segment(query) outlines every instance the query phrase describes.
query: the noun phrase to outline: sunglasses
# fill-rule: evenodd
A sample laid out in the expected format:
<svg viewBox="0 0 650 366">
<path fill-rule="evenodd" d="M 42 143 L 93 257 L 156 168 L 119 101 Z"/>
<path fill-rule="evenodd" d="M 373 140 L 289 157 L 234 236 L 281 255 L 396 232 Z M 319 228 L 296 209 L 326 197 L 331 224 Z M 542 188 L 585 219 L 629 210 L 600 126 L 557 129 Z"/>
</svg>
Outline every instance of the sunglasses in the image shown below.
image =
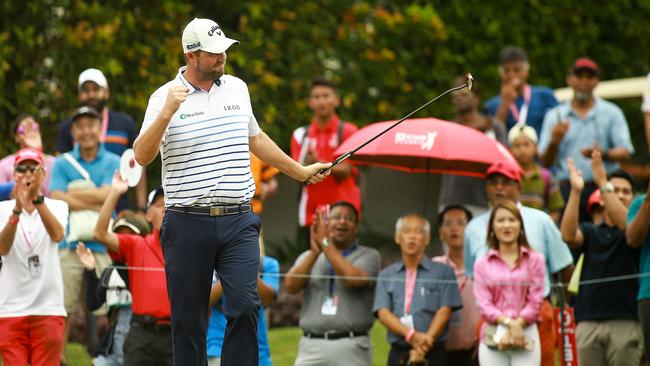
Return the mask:
<svg viewBox="0 0 650 366">
<path fill-rule="evenodd" d="M 28 171 L 32 173 L 33 173 L 40 167 L 37 165 L 26 165 L 20 164 L 15 167 L 15 171 L 18 173 L 25 173 Z"/>
<path fill-rule="evenodd" d="M 24 125 L 21 125 L 16 129 L 16 133 L 20 135 L 24 135 L 27 130 Z M 32 123 L 29 129 L 34 132 L 38 131 L 40 128 L 41 127 L 37 124 L 39 123 Z"/>
</svg>

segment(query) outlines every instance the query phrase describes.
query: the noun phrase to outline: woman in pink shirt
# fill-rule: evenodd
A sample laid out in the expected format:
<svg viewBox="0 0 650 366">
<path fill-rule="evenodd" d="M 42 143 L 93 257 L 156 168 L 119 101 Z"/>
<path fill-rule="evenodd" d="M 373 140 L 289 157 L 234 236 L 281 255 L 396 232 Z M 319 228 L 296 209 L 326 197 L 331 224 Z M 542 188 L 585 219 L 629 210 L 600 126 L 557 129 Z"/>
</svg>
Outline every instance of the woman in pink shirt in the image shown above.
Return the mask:
<svg viewBox="0 0 650 366">
<path fill-rule="evenodd" d="M 474 291 L 484 323 L 481 329 L 481 342 L 479 348 L 479 361 L 482 366 L 500 365 L 540 365 L 541 359 L 540 342 L 536 323 L 539 319 L 541 305 L 544 299 L 545 261 L 543 254 L 532 251 L 527 241 L 521 216 L 515 203 L 507 201 L 495 206 L 490 217 L 488 231 L 488 246 L 491 248 L 486 255 L 478 259 L 474 267 Z M 485 329 L 491 325 L 496 326 L 497 330 L 494 337 L 497 347 L 489 347 Z"/>
</svg>

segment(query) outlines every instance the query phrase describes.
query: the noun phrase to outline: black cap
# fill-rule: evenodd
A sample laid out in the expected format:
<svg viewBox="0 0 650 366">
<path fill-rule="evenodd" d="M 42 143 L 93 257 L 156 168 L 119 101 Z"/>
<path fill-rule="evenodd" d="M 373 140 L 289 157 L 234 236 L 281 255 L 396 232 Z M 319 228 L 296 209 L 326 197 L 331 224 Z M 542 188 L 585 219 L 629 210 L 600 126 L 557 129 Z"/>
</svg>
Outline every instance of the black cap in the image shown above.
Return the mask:
<svg viewBox="0 0 650 366">
<path fill-rule="evenodd" d="M 74 122 L 78 119 L 83 116 L 89 116 L 99 121 L 100 119 L 99 113 L 92 107 L 88 106 L 82 106 L 75 111 L 72 117 L 72 122 Z"/>
</svg>

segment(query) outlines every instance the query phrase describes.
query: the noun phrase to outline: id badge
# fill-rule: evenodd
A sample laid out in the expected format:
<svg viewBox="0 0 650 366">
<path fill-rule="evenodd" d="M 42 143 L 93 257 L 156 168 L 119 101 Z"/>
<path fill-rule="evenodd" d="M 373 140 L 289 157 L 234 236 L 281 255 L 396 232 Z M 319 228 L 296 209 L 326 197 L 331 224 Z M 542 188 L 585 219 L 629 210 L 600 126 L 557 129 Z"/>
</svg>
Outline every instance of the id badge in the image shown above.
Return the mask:
<svg viewBox="0 0 650 366">
<path fill-rule="evenodd" d="M 35 255 L 28 258 L 28 264 L 30 275 L 32 278 L 36 278 L 41 276 L 42 272 L 42 269 L 38 255 Z"/>
<path fill-rule="evenodd" d="M 414 325 L 413 316 L 410 314 L 406 315 L 405 315 L 400 318 L 400 322 L 404 325 L 409 329 L 413 329 L 415 328 Z"/>
<path fill-rule="evenodd" d="M 337 314 L 337 308 L 338 298 L 336 295 L 334 298 L 330 297 L 327 297 L 324 302 L 322 306 L 321 311 L 322 315 L 332 316 Z"/>
</svg>

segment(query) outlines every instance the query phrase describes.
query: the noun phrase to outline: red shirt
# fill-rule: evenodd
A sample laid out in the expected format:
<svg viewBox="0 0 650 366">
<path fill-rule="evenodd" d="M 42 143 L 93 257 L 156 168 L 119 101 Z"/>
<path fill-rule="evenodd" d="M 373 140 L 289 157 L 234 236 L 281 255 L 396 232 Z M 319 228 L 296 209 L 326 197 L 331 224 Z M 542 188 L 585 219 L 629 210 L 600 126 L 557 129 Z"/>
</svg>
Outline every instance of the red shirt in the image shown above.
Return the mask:
<svg viewBox="0 0 650 366">
<path fill-rule="evenodd" d="M 116 234 L 119 242 L 119 255 L 126 259 L 128 266 L 135 269 L 129 268 L 130 289 L 132 294 L 132 308 L 134 314 L 147 315 L 157 318 L 169 318 L 171 313 L 167 290 L 164 268 L 164 259 L 158 230 L 154 228 L 153 232 L 144 237 L 130 234 Z M 158 268 L 163 269 L 159 271 L 142 268 Z"/>
<path fill-rule="evenodd" d="M 294 160 L 303 163 L 306 154 L 309 150 L 317 160 L 323 162 L 332 162 L 336 157 L 334 151 L 348 138 L 359 129 L 354 124 L 341 121 L 339 117 L 334 115 L 323 129 L 319 126 L 314 118 L 308 128 L 302 127 L 294 131 L 291 142 L 291 153 Z M 329 204 L 342 200 L 352 203 L 360 213 L 361 205 L 360 191 L 356 182 L 358 174 L 357 169 L 353 168 L 352 173 L 342 181 L 338 181 L 332 176 L 328 177 L 320 183 L 303 187 L 299 207 L 299 225 L 308 227 L 312 222 L 312 217 L 318 205 Z M 340 123 L 344 123 L 340 141 L 338 134 Z"/>
</svg>

